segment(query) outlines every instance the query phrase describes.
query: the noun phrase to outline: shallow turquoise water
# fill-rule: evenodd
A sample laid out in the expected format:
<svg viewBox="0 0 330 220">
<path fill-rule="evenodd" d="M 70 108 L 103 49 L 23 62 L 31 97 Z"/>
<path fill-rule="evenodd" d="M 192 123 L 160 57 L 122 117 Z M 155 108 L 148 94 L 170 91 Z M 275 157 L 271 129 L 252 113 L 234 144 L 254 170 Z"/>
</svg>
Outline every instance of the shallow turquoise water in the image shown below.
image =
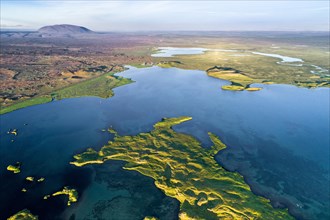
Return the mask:
<svg viewBox="0 0 330 220">
<path fill-rule="evenodd" d="M 41 195 L 50 193 L 68 184 L 75 185 L 84 199 L 63 212 L 63 216 L 69 216 L 85 207 L 89 214 L 100 202 L 94 197 L 90 200 L 85 196 L 97 191 L 101 184 L 96 181 L 97 171 L 94 167 L 78 168 L 68 165 L 74 154 L 82 151 L 88 147 L 101 147 L 112 136 L 100 130 L 111 126 L 116 129 L 120 135 L 135 134 L 151 130 L 153 124 L 163 117 L 192 116 L 193 120 L 175 127 L 175 130 L 195 135 L 206 147 L 211 143 L 207 136 L 208 131 L 215 133 L 228 145 L 228 149 L 218 154 L 216 158 L 226 169 L 241 172 L 255 193 L 263 195 L 272 200 L 272 204 L 277 207 L 289 207 L 291 213 L 300 219 L 327 219 L 329 212 L 327 208 L 329 204 L 329 89 L 316 89 L 312 90 L 285 85 L 261 85 L 264 89 L 258 92 L 242 92 L 224 91 L 219 88 L 227 82 L 208 77 L 201 71 L 182 70 L 174 68 L 167 69 L 156 67 L 142 69 L 133 68 L 118 75 L 130 78 L 137 82 L 114 89 L 116 95 L 109 99 L 91 97 L 68 99 L 23 109 L 1 116 L 1 146 L 0 150 L 1 172 L 7 173 L 2 180 L 9 183 L 1 186 L 1 190 L 14 193 L 22 203 L 28 204 L 35 200 L 42 204 Z M 31 193 L 28 202 L 25 194 L 17 193 L 25 183 L 22 179 L 28 175 L 46 176 L 46 182 L 41 186 L 36 186 L 36 199 Z M 18 161 L 22 162 L 22 173 L 18 175 L 9 174 L 4 170 L 7 165 Z M 20 134 L 16 137 L 5 134 L 9 128 L 18 128 Z M 1 204 L 8 198 L 8 194 L 1 194 Z M 52 200 L 58 205 L 60 211 L 65 209 L 59 201 Z M 122 188 L 121 198 L 127 198 L 126 193 Z M 108 198 L 113 198 L 113 191 L 109 190 Z M 166 202 L 171 208 L 176 201 Z M 123 207 L 129 207 L 130 202 L 123 202 Z M 160 193 L 155 199 L 166 198 Z M 14 205 L 11 212 L 18 211 Z M 134 201 L 135 196 L 131 196 L 129 201 Z M 106 209 L 111 213 L 110 204 Z M 150 185 L 150 190 L 158 191 Z M 119 186 L 110 189 L 120 190 Z M 11 139 L 16 139 L 12 144 Z M 143 176 L 137 175 L 143 180 Z M 1 213 L 4 205 L 1 205 Z"/>
</svg>

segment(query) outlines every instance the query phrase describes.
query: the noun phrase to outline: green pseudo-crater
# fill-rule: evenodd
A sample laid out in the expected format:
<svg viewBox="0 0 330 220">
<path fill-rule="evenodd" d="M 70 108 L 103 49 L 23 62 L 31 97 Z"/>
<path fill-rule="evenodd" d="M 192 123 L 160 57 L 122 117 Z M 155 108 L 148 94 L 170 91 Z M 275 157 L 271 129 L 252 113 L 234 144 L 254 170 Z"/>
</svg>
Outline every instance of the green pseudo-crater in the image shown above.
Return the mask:
<svg viewBox="0 0 330 220">
<path fill-rule="evenodd" d="M 83 166 L 87 164 L 101 164 L 107 160 L 120 160 L 128 163 L 123 167 L 128 170 L 135 170 L 146 176 L 153 178 L 157 187 L 163 191 L 166 195 L 177 199 L 180 203 L 180 219 L 275 219 L 293 219 L 286 210 L 273 208 L 267 199 L 253 194 L 241 175 L 237 173 L 227 171 L 218 164 L 214 159 L 215 154 L 227 147 L 219 138 L 210 132 L 209 136 L 213 143 L 213 147 L 206 149 L 201 147 L 201 143 L 191 136 L 176 132 L 171 127 L 191 119 L 191 117 L 180 117 L 178 118 L 166 118 L 154 125 L 154 129 L 148 133 L 141 133 L 135 136 L 120 136 L 116 133 L 114 140 L 111 141 L 98 152 L 90 148 L 85 152 L 74 156 L 75 160 L 70 163 L 79 166 Z"/>
</svg>

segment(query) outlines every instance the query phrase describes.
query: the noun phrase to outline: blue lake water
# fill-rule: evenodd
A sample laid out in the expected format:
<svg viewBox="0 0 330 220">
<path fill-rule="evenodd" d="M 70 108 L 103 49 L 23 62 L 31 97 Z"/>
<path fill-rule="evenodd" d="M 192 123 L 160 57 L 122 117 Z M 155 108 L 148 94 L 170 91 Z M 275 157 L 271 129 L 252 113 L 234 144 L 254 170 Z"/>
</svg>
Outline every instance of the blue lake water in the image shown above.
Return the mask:
<svg viewBox="0 0 330 220">
<path fill-rule="evenodd" d="M 166 47 L 158 47 L 159 51 L 156 53 L 151 55 L 151 56 L 156 57 L 172 57 L 176 55 L 188 55 L 201 54 L 208 50 L 209 49 L 201 48 L 184 48 Z"/>
<path fill-rule="evenodd" d="M 159 47 L 156 49 L 160 50 L 150 56 L 157 57 L 172 57 L 178 55 L 191 55 L 202 54 L 208 51 L 231 52 L 237 52 L 237 50 L 225 49 L 217 49 L 197 48 L 190 48 L 170 47 Z M 277 54 L 273 54 L 257 52 L 251 52 L 252 54 L 277 58 L 280 59 L 282 63 L 299 62 L 304 62 L 302 59 L 285 56 Z"/>
<path fill-rule="evenodd" d="M 281 55 L 277 54 L 262 53 L 258 52 L 251 52 L 254 54 L 263 56 L 267 56 L 277 58 L 283 60 L 280 62 L 290 62 L 288 63 L 293 62 L 303 62 L 303 60 L 299 58 L 295 58 Z"/>
<path fill-rule="evenodd" d="M 329 215 L 329 92 L 328 88 L 314 89 L 307 89 L 286 85 L 258 85 L 264 89 L 257 92 L 237 92 L 220 90 L 221 86 L 228 82 L 209 77 L 202 71 L 184 70 L 173 68 L 152 67 L 141 69 L 132 68 L 117 75 L 132 78 L 136 82 L 115 89 L 115 96 L 109 99 L 90 97 L 67 99 L 23 109 L 1 116 L 1 146 L 0 150 L 1 172 L 6 174 L 0 176 L 2 192 L 0 198 L 0 213 L 10 214 L 25 208 L 37 211 L 46 205 L 55 204 L 50 213 L 61 210 L 61 216 L 66 218 L 74 216 L 78 219 L 83 219 L 83 214 L 92 217 L 93 210 L 104 210 L 108 213 L 114 213 L 117 208 L 113 203 L 120 204 L 120 210 L 131 210 L 139 197 L 132 192 L 139 191 L 140 197 L 149 198 L 148 204 L 141 204 L 134 215 L 139 217 L 150 213 L 149 205 L 160 206 L 159 201 L 177 211 L 178 204 L 166 196 L 154 187 L 151 180 L 136 173 L 121 170 L 119 165 L 98 165 L 79 168 L 69 165 L 73 155 L 90 147 L 99 148 L 110 139 L 111 135 L 100 130 L 111 126 L 118 131 L 120 135 L 132 135 L 151 130 L 154 123 L 165 117 L 192 116 L 194 120 L 175 126 L 175 130 L 193 135 L 199 139 L 205 148 L 211 144 L 206 133 L 210 131 L 217 134 L 229 147 L 217 155 L 216 160 L 228 170 L 240 172 L 255 193 L 270 198 L 274 207 L 289 207 L 291 213 L 299 219 L 327 219 Z M 42 196 L 60 189 L 65 185 L 72 185 L 78 188 L 81 198 L 77 204 L 66 209 L 58 198 L 43 202 Z M 24 180 L 27 175 L 46 176 L 46 181 L 39 185 L 28 185 Z M 17 175 L 5 171 L 7 165 L 17 161 L 22 162 L 22 172 Z M 19 133 L 17 137 L 5 133 L 11 128 L 17 128 Z M 149 183 L 147 190 L 138 190 L 142 182 Z M 32 188 L 26 193 L 19 192 L 23 186 Z M 122 183 L 126 179 L 132 180 L 129 186 Z M 33 208 L 36 204 L 41 204 L 39 209 Z M 162 216 L 161 212 L 151 214 Z M 104 174 L 109 170 L 109 176 Z M 103 218 L 108 214 L 102 213 Z"/>
</svg>

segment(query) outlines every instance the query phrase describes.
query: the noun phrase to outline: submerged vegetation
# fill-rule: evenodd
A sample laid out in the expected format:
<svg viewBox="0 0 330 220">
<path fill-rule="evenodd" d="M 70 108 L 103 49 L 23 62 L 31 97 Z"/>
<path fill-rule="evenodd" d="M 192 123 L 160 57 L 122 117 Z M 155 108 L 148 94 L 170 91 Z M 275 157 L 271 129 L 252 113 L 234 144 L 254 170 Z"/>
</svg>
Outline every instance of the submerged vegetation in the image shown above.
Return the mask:
<svg viewBox="0 0 330 220">
<path fill-rule="evenodd" d="M 25 209 L 20 211 L 19 212 L 12 216 L 7 219 L 8 220 L 38 220 L 38 216 L 33 216 L 35 215 L 31 214 L 29 210 Z"/>
<path fill-rule="evenodd" d="M 141 133 L 135 136 L 122 136 L 116 135 L 113 141 L 111 141 L 98 152 L 90 148 L 85 152 L 74 156 L 75 160 L 70 163 L 80 167 L 89 164 L 102 163 L 107 160 L 122 160 L 128 163 L 123 167 L 128 170 L 135 170 L 146 176 L 153 178 L 157 187 L 163 191 L 166 195 L 176 199 L 180 202 L 180 219 L 289 219 L 293 219 L 286 210 L 273 209 L 268 200 L 252 193 L 249 187 L 244 181 L 242 176 L 237 173 L 229 172 L 224 169 L 214 160 L 214 156 L 220 151 L 226 148 L 219 138 L 210 132 L 209 136 L 213 143 L 213 147 L 206 149 L 201 147 L 201 143 L 191 136 L 176 132 L 171 128 L 173 126 L 192 119 L 191 117 L 181 117 L 179 118 L 167 118 L 155 124 L 153 130 L 148 133 Z"/>
</svg>

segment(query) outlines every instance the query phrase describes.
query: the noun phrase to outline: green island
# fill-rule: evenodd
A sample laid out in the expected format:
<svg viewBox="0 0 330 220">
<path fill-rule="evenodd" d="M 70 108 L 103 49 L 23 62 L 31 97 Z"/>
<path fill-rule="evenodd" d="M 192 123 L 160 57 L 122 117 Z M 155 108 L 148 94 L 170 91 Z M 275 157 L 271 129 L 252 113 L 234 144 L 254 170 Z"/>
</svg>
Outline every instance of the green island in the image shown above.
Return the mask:
<svg viewBox="0 0 330 220">
<path fill-rule="evenodd" d="M 113 75 L 117 72 L 109 72 L 97 77 L 86 80 L 55 91 L 25 100 L 5 107 L 5 106 L 1 107 L 0 114 L 4 114 L 12 111 L 30 106 L 47 103 L 55 99 L 60 100 L 60 99 L 87 96 L 92 96 L 104 98 L 108 98 L 114 95 L 113 90 L 111 89 L 133 82 L 129 79 Z"/>
<path fill-rule="evenodd" d="M 231 85 L 225 85 L 221 87 L 223 90 L 240 91 L 246 90 L 247 91 L 258 91 L 262 89 L 263 88 L 255 87 L 250 87 L 250 85 L 254 83 L 272 84 L 274 83 L 267 80 L 257 80 L 250 77 L 244 74 L 243 72 L 230 67 L 224 67 L 214 66 L 214 67 L 207 69 L 206 72 L 208 76 L 229 81 L 231 82 Z M 168 61 L 161 61 L 156 64 L 158 66 L 164 68 L 174 68 L 172 67 L 186 69 L 188 68 L 180 61 L 174 60 L 175 61 L 172 60 Z M 146 68 L 151 66 L 139 64 L 141 65 L 133 65 L 134 67 L 141 68 Z M 324 83 L 320 86 L 326 85 L 326 83 Z M 314 86 L 317 87 L 316 83 Z M 303 85 L 301 86 L 305 86 L 307 85 Z"/>
<path fill-rule="evenodd" d="M 43 177 L 41 177 L 37 179 L 35 177 L 31 176 L 27 176 L 25 179 L 26 181 L 33 182 L 36 180 L 38 182 L 42 182 L 46 179 Z"/>
<path fill-rule="evenodd" d="M 21 169 L 20 171 L 21 163 L 20 162 L 16 162 L 16 164 L 14 165 L 9 165 L 7 166 L 7 170 L 12 172 L 16 174 L 19 173 L 20 173 Z"/>
<path fill-rule="evenodd" d="M 6 133 L 11 134 L 12 134 L 16 136 L 18 135 L 18 130 L 16 129 L 11 129 Z"/>
<path fill-rule="evenodd" d="M 25 180 L 32 182 L 34 181 L 34 177 L 30 176 L 29 176 L 25 178 L 27 179 Z"/>
<path fill-rule="evenodd" d="M 52 196 L 50 195 L 46 195 L 42 198 L 45 200 L 46 200 Z"/>
<path fill-rule="evenodd" d="M 69 206 L 73 203 L 77 202 L 78 198 L 78 191 L 77 193 L 76 189 L 72 189 L 66 186 L 60 191 L 56 192 L 51 195 L 53 196 L 66 195 L 68 196 L 68 200 L 67 205 Z M 50 196 L 45 196 L 44 199 L 46 199 Z"/>
<path fill-rule="evenodd" d="M 232 85 L 225 85 L 221 87 L 223 90 L 240 91 L 246 90 L 247 91 L 258 91 L 262 89 L 263 88 L 255 87 L 250 87 L 251 84 L 255 83 L 272 84 L 272 82 L 265 80 L 257 80 L 250 77 L 241 71 L 230 67 L 224 67 L 214 66 L 214 67 L 207 69 L 206 72 L 208 76 L 224 80 L 230 81 Z M 170 68 L 174 67 L 178 68 L 182 67 L 183 63 L 179 61 L 162 61 L 157 64 L 157 66 L 164 68 Z"/>
<path fill-rule="evenodd" d="M 38 182 L 42 182 L 46 179 L 44 177 L 40 177 L 37 181 Z"/>
<path fill-rule="evenodd" d="M 162 61 L 158 63 L 157 66 L 164 68 L 170 68 L 175 67 L 179 68 L 179 65 L 183 64 L 179 61 Z"/>
<path fill-rule="evenodd" d="M 158 218 L 150 216 L 146 216 L 143 220 L 158 220 Z"/>
<path fill-rule="evenodd" d="M 146 176 L 153 178 L 156 186 L 163 191 L 166 195 L 177 199 L 180 203 L 180 208 L 179 219 L 279 219 L 293 219 L 286 210 L 276 209 L 272 207 L 268 200 L 252 193 L 249 186 L 244 182 L 243 178 L 240 174 L 227 171 L 214 160 L 215 155 L 226 147 L 216 135 L 209 133 L 209 136 L 213 143 L 212 147 L 208 149 L 203 148 L 200 142 L 192 136 L 176 132 L 171 128 L 173 126 L 192 119 L 191 117 L 180 117 L 178 118 L 166 118 L 154 125 L 154 129 L 148 133 L 141 133 L 135 136 L 122 136 L 116 135 L 113 141 L 111 141 L 98 152 L 90 148 L 85 152 L 74 156 L 75 161 L 70 163 L 76 166 L 83 166 L 89 164 L 101 164 L 108 160 L 119 160 L 127 162 L 124 169 L 137 171 Z"/>
<path fill-rule="evenodd" d="M 36 216 L 30 213 L 30 211 L 26 209 L 25 209 L 23 210 L 22 210 L 12 216 L 7 219 L 8 220 L 38 220 L 38 216 Z"/>
<path fill-rule="evenodd" d="M 250 87 L 250 84 L 255 83 L 257 82 L 250 77 L 244 74 L 243 72 L 230 67 L 220 67 L 216 66 L 212 68 L 211 68 L 206 71 L 208 76 L 220 79 L 227 80 L 231 82 L 231 85 L 227 85 L 223 86 L 222 87 L 223 90 L 242 91 L 242 90 L 253 91 L 257 91 L 261 90 L 261 88 L 255 87 Z"/>
</svg>

